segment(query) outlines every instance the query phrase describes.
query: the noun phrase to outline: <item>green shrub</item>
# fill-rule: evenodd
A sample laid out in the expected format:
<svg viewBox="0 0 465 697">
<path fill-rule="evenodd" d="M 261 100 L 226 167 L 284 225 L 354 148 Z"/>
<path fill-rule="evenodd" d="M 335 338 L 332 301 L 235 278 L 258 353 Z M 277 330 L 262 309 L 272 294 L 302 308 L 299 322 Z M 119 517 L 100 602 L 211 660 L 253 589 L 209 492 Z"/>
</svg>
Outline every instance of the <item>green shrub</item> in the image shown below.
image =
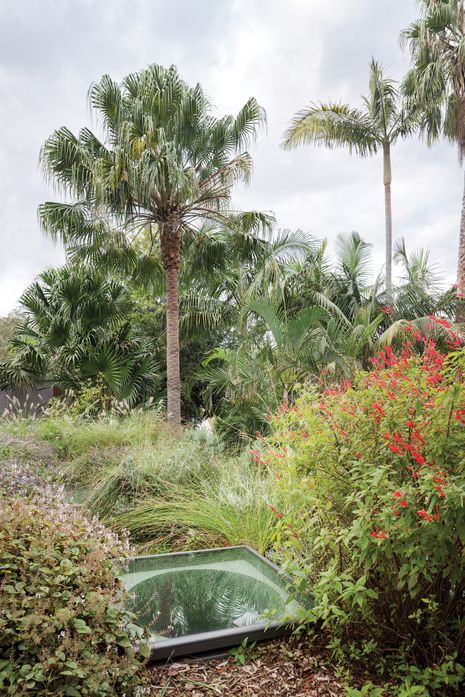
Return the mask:
<svg viewBox="0 0 465 697">
<path fill-rule="evenodd" d="M 388 347 L 375 360 L 372 372 L 359 374 L 353 383 L 319 394 L 315 392 L 304 395 L 293 409 L 275 418 L 274 434 L 254 455 L 273 467 L 279 480 L 279 491 L 273 504 L 278 523 L 275 552 L 302 580 L 301 587 L 311 587 L 316 603 L 303 619 L 304 623 L 320 622 L 331 637 L 330 645 L 336 655 L 370 662 L 383 672 L 387 660 L 396 661 L 401 672 L 410 674 L 431 670 L 426 687 L 418 673 L 414 682 L 425 695 L 457 688 L 464 676 L 465 632 L 465 388 L 463 380 L 464 355 L 460 354 L 447 360 L 431 342 L 425 342 L 422 357 L 411 357 L 408 348 L 397 358 Z"/>
<path fill-rule="evenodd" d="M 0 683 L 0 692 L 6 695 L 77 696 L 133 695 L 138 685 L 141 660 L 132 648 L 134 642 L 142 639 L 142 631 L 132 623 L 132 616 L 122 608 L 122 590 L 111 559 L 123 555 L 123 545 L 98 523 L 88 521 L 57 497 L 41 501 L 29 501 L 19 498 L 0 498 Z"/>
</svg>

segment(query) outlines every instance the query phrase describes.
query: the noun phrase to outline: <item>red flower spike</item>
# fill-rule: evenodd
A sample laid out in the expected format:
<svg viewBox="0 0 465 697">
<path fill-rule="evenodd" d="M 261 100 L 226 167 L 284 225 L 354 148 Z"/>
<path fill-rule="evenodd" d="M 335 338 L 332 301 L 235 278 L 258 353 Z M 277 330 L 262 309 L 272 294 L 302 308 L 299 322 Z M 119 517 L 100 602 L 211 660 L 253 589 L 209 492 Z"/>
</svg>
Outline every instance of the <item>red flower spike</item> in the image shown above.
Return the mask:
<svg viewBox="0 0 465 697">
<path fill-rule="evenodd" d="M 429 315 L 428 318 L 430 319 L 436 324 L 443 326 L 448 329 L 450 329 L 450 323 L 445 319 L 437 317 L 433 315 Z"/>
<path fill-rule="evenodd" d="M 274 506 L 270 504 L 269 507 L 270 510 L 274 513 L 277 518 L 282 518 L 283 516 L 283 514 L 277 510 Z"/>
<path fill-rule="evenodd" d="M 425 509 L 422 509 L 417 511 L 417 515 L 422 519 L 428 522 L 430 522 L 434 519 L 433 518 Z"/>
</svg>

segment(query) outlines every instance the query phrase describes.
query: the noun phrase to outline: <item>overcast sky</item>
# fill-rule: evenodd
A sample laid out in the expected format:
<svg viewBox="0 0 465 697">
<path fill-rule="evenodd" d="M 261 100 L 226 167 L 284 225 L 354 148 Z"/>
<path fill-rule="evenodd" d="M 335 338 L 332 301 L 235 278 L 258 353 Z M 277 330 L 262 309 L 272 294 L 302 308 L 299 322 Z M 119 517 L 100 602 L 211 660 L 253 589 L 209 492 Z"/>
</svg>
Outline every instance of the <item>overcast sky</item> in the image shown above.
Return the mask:
<svg viewBox="0 0 465 697">
<path fill-rule="evenodd" d="M 356 230 L 375 247 L 375 268 L 383 264 L 384 215 L 381 155 L 363 161 L 341 150 L 326 150 L 309 146 L 283 153 L 278 144 L 292 115 L 313 100 L 333 98 L 357 105 L 368 88 L 368 67 L 372 55 L 382 62 L 388 75 L 400 79 L 409 64 L 399 45 L 399 33 L 415 18 L 416 0 L 182 0 L 0 0 L 0 316 L 12 310 L 25 286 L 44 268 L 63 262 L 63 250 L 42 235 L 37 220 L 37 206 L 42 201 L 55 199 L 55 194 L 43 181 L 37 164 L 41 143 L 55 128 L 65 125 L 74 130 L 91 123 L 86 95 L 90 83 L 108 72 L 116 80 L 151 63 L 176 64 L 185 80 L 191 83 L 200 82 L 220 113 L 236 112 L 252 94 L 267 109 L 268 127 L 252 150 L 256 164 L 251 185 L 236 192 L 235 201 L 240 207 L 275 211 L 279 227 L 308 230 L 333 245 L 338 232 Z M 393 154 L 393 203 L 394 239 L 405 236 L 410 248 L 427 246 L 449 280 L 454 280 L 463 176 L 453 147 L 442 143 L 431 149 L 415 140 L 396 144 Z"/>
</svg>

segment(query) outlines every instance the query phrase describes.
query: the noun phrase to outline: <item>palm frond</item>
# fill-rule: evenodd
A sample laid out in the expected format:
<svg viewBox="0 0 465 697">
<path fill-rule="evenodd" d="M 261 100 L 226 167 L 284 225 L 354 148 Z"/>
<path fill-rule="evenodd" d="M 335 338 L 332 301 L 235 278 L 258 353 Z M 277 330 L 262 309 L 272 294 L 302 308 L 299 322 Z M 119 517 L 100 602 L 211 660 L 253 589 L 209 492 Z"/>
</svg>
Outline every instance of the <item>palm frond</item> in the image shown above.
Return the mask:
<svg viewBox="0 0 465 697">
<path fill-rule="evenodd" d="M 327 103 L 321 103 L 312 105 L 295 116 L 284 136 L 283 147 L 288 150 L 306 143 L 312 143 L 330 148 L 340 146 L 345 147 L 363 157 L 374 154 L 380 146 L 379 138 L 367 113 L 343 104 Z"/>
</svg>

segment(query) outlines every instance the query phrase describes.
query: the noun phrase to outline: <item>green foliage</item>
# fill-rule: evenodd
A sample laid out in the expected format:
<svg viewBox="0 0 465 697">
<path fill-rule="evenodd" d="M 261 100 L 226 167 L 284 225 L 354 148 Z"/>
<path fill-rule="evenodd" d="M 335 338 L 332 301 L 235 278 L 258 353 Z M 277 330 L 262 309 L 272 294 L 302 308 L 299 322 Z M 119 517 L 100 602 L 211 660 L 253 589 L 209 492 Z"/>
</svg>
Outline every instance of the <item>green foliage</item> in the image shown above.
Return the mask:
<svg viewBox="0 0 465 697">
<path fill-rule="evenodd" d="M 103 409 L 111 399 L 126 400 L 130 405 L 154 395 L 157 384 L 157 368 L 152 357 L 153 348 L 148 341 L 132 335 L 128 320 L 131 304 L 127 288 L 121 283 L 103 277 L 94 271 L 66 266 L 44 272 L 21 296 L 22 315 L 11 341 L 11 358 L 0 366 L 0 387 L 25 387 L 44 382 L 52 383 L 63 390 L 78 392 L 90 384 L 101 387 L 98 401 Z"/>
<path fill-rule="evenodd" d="M 129 531 L 133 539 L 144 545 L 145 549 L 157 549 L 160 545 L 172 549 L 179 549 L 248 544 L 262 553 L 270 547 L 273 537 L 275 520 L 268 503 L 272 494 L 272 484 L 268 476 L 261 473 L 244 458 L 232 459 L 216 463 L 207 474 L 192 474 L 180 483 L 172 482 L 165 476 L 164 482 L 158 482 L 158 496 L 143 500 L 125 513 L 115 518 L 111 524 Z"/>
<path fill-rule="evenodd" d="M 275 520 L 267 504 L 273 495 L 273 482 L 265 471 L 252 462 L 248 452 L 240 456 L 227 455 L 217 437 L 206 429 L 186 429 L 180 434 L 174 435 L 164 422 L 149 411 L 134 411 L 122 417 L 115 414 L 102 415 L 95 419 L 84 420 L 63 415 L 5 423 L 2 427 L 9 438 L 40 445 L 41 440 L 53 445 L 58 470 L 70 496 L 94 513 L 116 530 L 129 529 L 134 542 L 147 552 L 246 543 L 263 552 L 271 546 Z"/>
<path fill-rule="evenodd" d="M 122 592 L 112 559 L 126 553 L 122 545 L 99 524 L 89 522 L 58 498 L 31 501 L 2 498 L 0 508 L 0 603 L 2 610 L 0 621 L 0 689 L 4 695 L 52 695 L 74 697 L 85 695 L 96 697 L 134 694 L 139 683 L 141 660 L 133 649 L 133 643 L 143 640 L 143 632 L 133 624 L 131 616 L 121 608 Z"/>
<path fill-rule="evenodd" d="M 236 319 L 230 316 L 229 321 L 235 321 L 237 329 L 232 342 L 230 334 L 221 346 L 210 353 L 197 373 L 198 378 L 204 382 L 203 398 L 206 410 L 216 417 L 215 426 L 229 442 L 243 443 L 268 429 L 268 420 L 281 404 L 291 404 L 302 385 L 330 383 L 351 375 L 357 367 L 369 368 L 369 358 L 382 346 L 388 344 L 401 345 L 407 331 L 426 332 L 443 346 L 460 345 L 462 337 L 447 325 L 430 319 L 437 313 L 451 317 L 454 311 L 454 291 L 443 291 L 427 252 L 408 253 L 403 241 L 396 247 L 396 257 L 402 265 L 403 275 L 393 294 L 393 306 L 385 307 L 380 277 L 371 282 L 371 246 L 362 240 L 356 232 L 338 237 L 336 264 L 326 258 L 325 244 L 309 239 L 305 255 L 281 266 L 269 287 L 253 287 L 241 278 L 241 286 L 247 290 L 229 302 L 239 309 Z"/>
<path fill-rule="evenodd" d="M 13 335 L 19 318 L 15 313 L 10 313 L 8 316 L 0 317 L 0 361 L 4 360 L 9 356 L 10 350 L 10 341 Z"/>
<path fill-rule="evenodd" d="M 281 486 L 274 505 L 278 519 L 276 554 L 297 574 L 302 586 L 313 589 L 315 604 L 304 620 L 310 623 L 318 622 L 330 633 L 332 651 L 369 661 L 381 671 L 386 669 L 388 656 L 400 674 L 410 672 L 409 663 L 416 665 L 419 672 L 412 683 L 418 685 L 422 674 L 430 691 L 456 688 L 463 678 L 465 623 L 464 586 L 465 520 L 462 507 L 465 494 L 465 386 L 463 382 L 463 353 L 448 359 L 434 348 L 434 343 L 423 336 L 423 355 L 411 356 L 407 347 L 399 358 L 389 348 L 374 359 L 374 371 L 357 375 L 353 383 L 329 390 L 321 397 L 315 391 L 304 395 L 290 411 L 275 419 L 275 431 L 266 447 L 261 447 L 256 457 L 275 469 Z"/>
<path fill-rule="evenodd" d="M 233 648 L 228 652 L 234 657 L 236 664 L 243 666 L 247 662 L 256 658 L 256 653 L 254 653 L 256 642 L 249 643 L 248 639 L 246 637 L 238 647 Z"/>
<path fill-rule="evenodd" d="M 48 416 L 52 417 L 66 414 L 70 417 L 80 417 L 95 416 L 99 414 L 104 406 L 108 401 L 103 380 L 99 377 L 95 380 L 88 379 L 81 382 L 78 392 L 68 391 L 61 397 L 52 398 L 45 408 L 44 413 Z"/>
<path fill-rule="evenodd" d="M 371 682 L 364 685 L 360 690 L 356 688 L 346 688 L 346 697 L 383 697 L 385 693 L 384 689 L 374 686 Z"/>
</svg>

